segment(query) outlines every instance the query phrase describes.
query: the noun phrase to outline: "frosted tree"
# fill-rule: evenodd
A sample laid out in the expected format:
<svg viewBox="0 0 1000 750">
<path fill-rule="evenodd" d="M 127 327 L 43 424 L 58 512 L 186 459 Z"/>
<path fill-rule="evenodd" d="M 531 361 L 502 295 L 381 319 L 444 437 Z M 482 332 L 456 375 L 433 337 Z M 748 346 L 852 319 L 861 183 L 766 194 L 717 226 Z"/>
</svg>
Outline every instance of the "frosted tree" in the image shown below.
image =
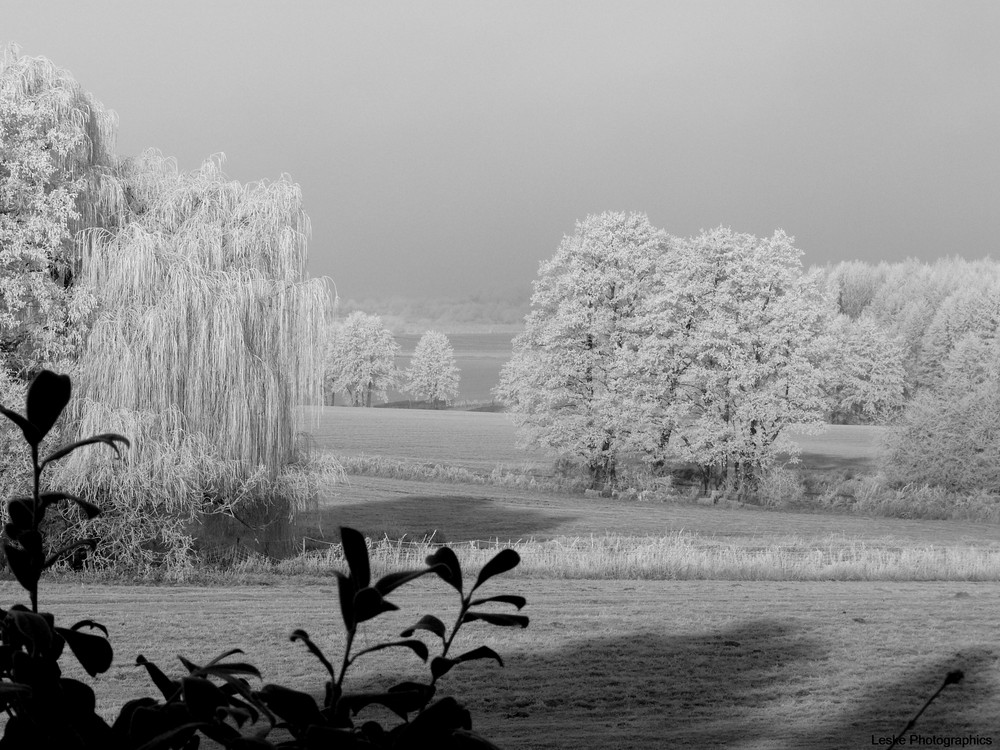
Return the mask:
<svg viewBox="0 0 1000 750">
<path fill-rule="evenodd" d="M 917 367 L 918 384 L 924 386 L 935 385 L 942 376 L 944 365 L 958 341 L 970 333 L 984 339 L 995 338 L 1000 327 L 1000 283 L 980 276 L 969 280 L 959 288 L 951 292 L 941 303 L 923 336 Z"/>
<path fill-rule="evenodd" d="M 445 334 L 435 331 L 427 331 L 421 338 L 416 346 L 409 366 L 404 374 L 405 380 L 404 391 L 413 394 L 418 398 L 432 401 L 435 406 L 443 405 L 458 394 L 459 370 L 455 362 L 454 350 Z"/>
<path fill-rule="evenodd" d="M 113 153 L 117 119 L 78 84 L 69 73 L 44 58 L 22 57 L 13 44 L 0 50 L 0 348 L 7 368 L 22 381 L 41 366 L 67 368 L 86 337 L 88 317 L 95 303 L 93 295 L 72 283 L 80 271 L 78 232 L 85 227 L 112 224 L 123 199 L 114 176 L 117 160 Z"/>
<path fill-rule="evenodd" d="M 564 238 L 553 258 L 541 263 L 523 333 L 514 338 L 512 359 L 504 366 L 495 394 L 505 404 L 524 444 L 540 448 L 561 458 L 582 463 L 589 472 L 592 488 L 605 488 L 615 481 L 618 457 L 633 444 L 636 421 L 629 412 L 633 387 L 626 382 L 635 340 L 635 318 L 641 302 L 657 282 L 656 259 L 667 248 L 667 236 L 642 214 L 607 213 L 589 216 L 577 225 L 574 235 Z"/>
<path fill-rule="evenodd" d="M 400 348 L 379 316 L 358 311 L 350 314 L 334 333 L 328 360 L 327 378 L 332 390 L 344 392 L 353 406 L 371 407 L 373 397 L 388 401 L 388 391 L 396 385 L 398 378 L 395 360 Z"/>
<path fill-rule="evenodd" d="M 839 423 L 878 422 L 889 418 L 900 410 L 904 404 L 906 374 L 904 364 L 905 353 L 902 345 L 888 334 L 884 328 L 867 316 L 852 320 L 845 315 L 836 315 L 828 330 L 830 356 L 827 361 L 825 387 L 828 399 L 831 422 Z"/>
<path fill-rule="evenodd" d="M 683 243 L 666 260 L 659 299 L 652 303 L 659 316 L 658 329 L 676 333 L 650 338 L 644 348 L 655 356 L 659 347 L 667 347 L 662 372 L 677 373 L 677 382 L 668 382 L 665 418 L 673 430 L 671 444 L 678 457 L 702 467 L 704 483 L 744 493 L 753 491 L 762 472 L 769 468 L 779 452 L 795 453 L 787 431 L 792 425 L 819 427 L 823 411 L 821 363 L 825 354 L 816 342 L 826 324 L 826 307 L 813 279 L 801 275 L 800 253 L 780 230 L 766 240 L 720 227 Z"/>
<path fill-rule="evenodd" d="M 307 492 L 290 488 L 288 472 L 302 459 L 296 436 L 304 427 L 306 412 L 296 407 L 322 403 L 321 344 L 325 337 L 327 291 L 321 280 L 305 278 L 308 218 L 302 210 L 300 189 L 288 180 L 244 184 L 226 179 L 219 156 L 189 174 L 178 170 L 176 162 L 150 150 L 119 168 L 130 199 L 118 230 L 87 231 L 81 239 L 83 260 L 80 284 L 100 294 L 100 306 L 79 362 L 71 409 L 82 432 L 110 429 L 133 438 L 134 447 L 116 469 L 103 462 L 67 461 L 67 484 L 81 493 L 99 493 L 113 510 L 104 521 L 122 520 L 118 533 L 144 538 L 140 547 L 157 538 L 178 555 L 192 521 L 226 525 L 225 519 L 208 519 L 206 514 L 238 518 L 232 528 L 262 550 L 286 546 L 289 516 L 308 502 Z"/>
</svg>

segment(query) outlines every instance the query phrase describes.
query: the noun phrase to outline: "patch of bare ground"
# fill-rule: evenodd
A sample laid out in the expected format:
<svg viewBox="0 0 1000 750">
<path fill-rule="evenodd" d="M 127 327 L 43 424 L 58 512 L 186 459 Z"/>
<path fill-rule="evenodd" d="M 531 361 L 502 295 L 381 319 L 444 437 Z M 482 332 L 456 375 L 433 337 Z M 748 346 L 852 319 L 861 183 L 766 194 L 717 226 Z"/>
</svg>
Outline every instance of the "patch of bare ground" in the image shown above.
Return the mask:
<svg viewBox="0 0 1000 750">
<path fill-rule="evenodd" d="M 929 737 L 978 736 L 1000 742 L 996 709 L 1000 695 L 1000 649 L 996 636 L 996 616 L 1000 608 L 1000 583 L 913 583 L 497 580 L 490 593 L 524 593 L 532 625 L 525 631 L 469 625 L 456 647 L 491 646 L 505 658 L 505 669 L 486 661 L 460 666 L 441 681 L 441 691 L 467 701 L 476 729 L 504 748 L 574 748 L 578 750 L 645 747 L 822 748 L 870 747 L 873 737 L 889 737 L 902 728 L 951 669 L 964 669 L 966 680 L 947 689 L 919 721 L 914 732 Z M 110 672 L 95 681 L 101 710 L 111 717 L 126 699 L 156 692 L 134 660 L 140 652 L 178 675 L 177 653 L 202 662 L 231 647 L 241 646 L 266 678 L 321 695 L 324 672 L 303 647 L 287 642 L 290 631 L 301 626 L 336 660 L 343 643 L 333 576 L 307 584 L 292 581 L 266 587 L 163 587 L 46 585 L 41 606 L 64 623 L 91 616 L 109 627 L 117 658 Z M 426 579 L 401 589 L 390 598 L 403 609 L 377 619 L 363 631 L 360 648 L 394 636 L 425 612 L 449 619 L 457 596 L 440 581 Z M 348 687 L 360 690 L 391 685 L 400 679 L 422 678 L 427 669 L 414 657 L 361 658 Z M 20 591 L 6 581 L 0 585 L 4 601 L 15 601 Z"/>
</svg>

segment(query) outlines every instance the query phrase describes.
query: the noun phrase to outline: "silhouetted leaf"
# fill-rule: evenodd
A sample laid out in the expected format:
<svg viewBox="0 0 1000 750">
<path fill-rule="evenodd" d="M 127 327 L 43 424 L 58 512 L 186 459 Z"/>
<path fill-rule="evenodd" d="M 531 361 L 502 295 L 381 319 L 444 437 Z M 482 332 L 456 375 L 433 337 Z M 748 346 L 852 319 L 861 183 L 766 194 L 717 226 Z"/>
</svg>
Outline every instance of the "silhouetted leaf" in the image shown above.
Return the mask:
<svg viewBox="0 0 1000 750">
<path fill-rule="evenodd" d="M 20 697 L 25 697 L 30 695 L 32 691 L 30 686 L 23 684 L 2 682 L 0 685 L 0 704 L 4 704 L 13 698 Z"/>
<path fill-rule="evenodd" d="M 432 676 L 434 679 L 438 679 L 449 671 L 457 663 L 452 659 L 439 656 L 432 659 L 430 667 Z"/>
<path fill-rule="evenodd" d="M 215 685 L 203 677 L 185 677 L 181 679 L 184 701 L 191 712 L 192 717 L 198 721 L 208 721 L 213 717 L 217 708 L 227 706 L 230 699 Z"/>
<path fill-rule="evenodd" d="M 364 537 L 359 531 L 348 527 L 340 527 L 341 538 L 344 554 L 348 564 L 351 576 L 359 590 L 370 585 L 370 570 L 368 552 Z"/>
<path fill-rule="evenodd" d="M 508 571 L 517 566 L 520 561 L 520 557 L 518 553 L 512 549 L 506 548 L 498 552 L 482 569 L 472 590 L 473 592 L 490 578 Z"/>
<path fill-rule="evenodd" d="M 316 700 L 309 694 L 278 685 L 268 684 L 255 694 L 257 698 L 275 714 L 283 720 L 293 725 L 301 728 L 313 723 L 322 723 L 322 718 Z"/>
<path fill-rule="evenodd" d="M 65 704 L 73 707 L 73 711 L 79 714 L 87 713 L 92 714 L 96 708 L 96 697 L 93 689 L 84 683 L 70 678 L 60 678 L 59 683 Z"/>
<path fill-rule="evenodd" d="M 28 389 L 26 403 L 26 418 L 36 429 L 37 439 L 29 442 L 36 446 L 52 428 L 70 399 L 71 391 L 71 381 L 69 375 L 60 375 L 48 370 L 43 370 L 34 377 Z"/>
<path fill-rule="evenodd" d="M 41 441 L 42 437 L 40 436 L 38 431 L 30 421 L 18 413 L 4 407 L 0 405 L 0 414 L 2 414 L 15 423 L 21 429 L 26 441 L 31 445 L 38 445 Z"/>
<path fill-rule="evenodd" d="M 48 621 L 40 614 L 13 608 L 8 614 L 8 619 L 14 627 L 34 648 L 43 653 L 47 652 L 52 646 L 54 633 Z"/>
<path fill-rule="evenodd" d="M 427 704 L 433 697 L 436 691 L 435 686 L 424 683 L 420 683 L 409 681 L 405 681 L 387 689 L 390 692 L 395 692 L 416 693 L 420 695 L 420 707 Z"/>
<path fill-rule="evenodd" d="M 521 615 L 504 614 L 494 613 L 483 613 L 467 612 L 463 619 L 463 622 L 483 621 L 495 625 L 501 626 L 526 628 L 529 623 L 529 617 Z"/>
<path fill-rule="evenodd" d="M 432 567 L 439 577 L 457 590 L 461 594 L 462 592 L 462 577 L 461 568 L 458 559 L 453 550 L 447 547 L 442 547 L 426 558 L 427 565 Z"/>
<path fill-rule="evenodd" d="M 398 610 L 398 606 L 385 600 L 374 587 L 366 587 L 357 592 L 354 598 L 354 610 L 357 623 L 365 622 L 385 612 Z"/>
<path fill-rule="evenodd" d="M 101 511 L 99 507 L 76 496 L 68 493 L 60 492 L 49 492 L 40 494 L 40 499 L 45 507 L 55 504 L 62 500 L 69 500 L 77 504 L 85 514 L 89 520 L 99 515 Z"/>
<path fill-rule="evenodd" d="M 7 530 L 7 535 L 12 539 L 17 540 L 21 532 L 31 529 L 35 525 L 34 516 L 34 501 L 30 498 L 14 498 L 8 504 L 8 516 L 10 520 Z"/>
<path fill-rule="evenodd" d="M 335 680 L 335 674 L 333 666 L 318 647 L 311 640 L 307 632 L 301 629 L 297 629 L 291 634 L 290 638 L 291 642 L 302 641 L 306 646 L 321 662 L 327 670 L 331 678 Z"/>
<path fill-rule="evenodd" d="M 396 745 L 400 747 L 429 747 L 451 746 L 450 737 L 455 730 L 462 729 L 471 730 L 471 718 L 468 711 L 461 706 L 454 698 L 448 696 L 428 707 L 403 728 L 396 739 Z"/>
<path fill-rule="evenodd" d="M 376 693 L 345 694 L 340 698 L 339 706 L 355 714 L 367 706 L 373 704 L 382 705 L 405 720 L 407 714 L 418 710 L 425 704 L 423 691 L 411 691 L 399 690 Z"/>
<path fill-rule="evenodd" d="M 401 637 L 407 638 L 413 635 L 416 630 L 425 630 L 431 632 L 444 640 L 446 632 L 446 628 L 443 622 L 438 618 L 432 615 L 425 615 L 415 624 L 400 633 Z"/>
<path fill-rule="evenodd" d="M 177 692 L 181 686 L 180 681 L 168 678 L 156 664 L 148 660 L 141 654 L 137 656 L 136 665 L 145 667 L 150 677 L 165 699 L 170 700 Z"/>
<path fill-rule="evenodd" d="M 391 573 L 381 578 L 373 587 L 381 593 L 384 597 L 400 586 L 406 583 L 429 573 L 435 572 L 433 568 L 428 567 L 424 569 L 414 571 Z"/>
<path fill-rule="evenodd" d="M 79 448 L 88 445 L 100 443 L 106 444 L 113 448 L 118 458 L 121 458 L 121 454 L 116 444 L 118 442 L 123 443 L 126 447 L 130 447 L 130 441 L 126 438 L 120 435 L 112 433 L 106 433 L 94 436 L 61 447 L 51 454 L 45 457 L 40 466 L 44 468 L 48 463 L 59 459 Z"/>
<path fill-rule="evenodd" d="M 51 567 L 62 559 L 69 556 L 78 549 L 82 547 L 87 547 L 92 551 L 96 550 L 98 540 L 94 538 L 80 540 L 65 546 L 53 553 L 43 564 L 43 569 L 47 569 Z"/>
<path fill-rule="evenodd" d="M 354 602 L 355 595 L 357 589 L 352 578 L 344 575 L 338 571 L 334 571 L 338 586 L 338 595 L 342 616 L 345 626 L 348 631 L 352 631 L 357 625 Z"/>
<path fill-rule="evenodd" d="M 501 657 L 493 650 L 485 646 L 481 646 L 477 648 L 466 652 L 452 659 L 456 663 L 465 662 L 473 660 L 484 659 L 492 659 L 498 662 L 501 667 L 504 666 Z"/>
<path fill-rule="evenodd" d="M 71 626 L 72 631 L 78 630 L 84 627 L 100 630 L 107 636 L 109 635 L 107 628 L 102 624 L 92 620 L 86 619 L 77 622 Z"/>
<path fill-rule="evenodd" d="M 16 579 L 31 595 L 33 600 L 37 593 L 37 588 L 44 563 L 44 557 L 41 547 L 41 535 L 34 529 L 29 529 L 20 533 L 17 538 L 22 547 L 16 547 L 7 542 L 3 542 L 2 546 L 9 566 Z"/>
<path fill-rule="evenodd" d="M 477 599 L 470 602 L 470 606 L 475 606 L 490 602 L 496 602 L 512 604 L 519 610 L 525 606 L 526 600 L 523 596 L 515 595 L 498 595 L 490 597 Z"/>
<path fill-rule="evenodd" d="M 75 629 L 56 627 L 55 631 L 62 636 L 79 662 L 91 677 L 107 671 L 111 666 L 113 659 L 113 649 L 106 637 L 80 632 Z"/>
<path fill-rule="evenodd" d="M 374 646 L 364 649 L 356 653 L 352 658 L 353 661 L 363 654 L 370 653 L 393 647 L 403 647 L 408 648 L 425 662 L 429 656 L 427 647 L 422 641 L 413 639 L 395 642 L 378 644 Z"/>
</svg>

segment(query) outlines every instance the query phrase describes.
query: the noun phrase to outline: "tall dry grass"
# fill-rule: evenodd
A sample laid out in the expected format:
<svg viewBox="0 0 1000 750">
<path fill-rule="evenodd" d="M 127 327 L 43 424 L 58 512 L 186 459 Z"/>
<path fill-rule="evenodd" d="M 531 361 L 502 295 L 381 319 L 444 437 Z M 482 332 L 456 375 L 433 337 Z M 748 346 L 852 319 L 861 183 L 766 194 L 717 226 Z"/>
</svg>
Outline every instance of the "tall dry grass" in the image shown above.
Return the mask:
<svg viewBox="0 0 1000 750">
<path fill-rule="evenodd" d="M 511 576 L 546 579 L 638 580 L 873 581 L 1000 581 L 1000 549 L 977 546 L 949 547 L 929 545 L 920 546 L 833 537 L 821 541 L 795 538 L 762 539 L 758 543 L 730 543 L 679 531 L 660 538 L 609 535 L 582 537 L 562 537 L 547 541 L 527 540 L 511 544 L 487 540 L 447 545 L 455 551 L 463 567 L 482 567 L 500 548 L 511 547 L 519 552 L 522 562 Z M 277 577 L 327 577 L 346 566 L 340 546 L 332 543 L 326 549 L 307 551 L 279 562 L 251 553 L 217 568 L 201 567 L 185 576 L 186 582 L 232 584 L 267 582 Z M 426 540 L 418 542 L 385 538 L 368 540 L 374 575 L 423 566 L 426 557 L 442 546 Z"/>
</svg>

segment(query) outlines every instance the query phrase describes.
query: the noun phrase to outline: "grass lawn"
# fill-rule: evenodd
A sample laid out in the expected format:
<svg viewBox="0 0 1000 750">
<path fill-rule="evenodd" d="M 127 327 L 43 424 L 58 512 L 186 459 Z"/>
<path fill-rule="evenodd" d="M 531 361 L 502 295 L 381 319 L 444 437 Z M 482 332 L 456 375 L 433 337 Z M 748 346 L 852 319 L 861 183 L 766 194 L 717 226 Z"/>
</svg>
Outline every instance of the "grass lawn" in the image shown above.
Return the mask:
<svg viewBox="0 0 1000 750">
<path fill-rule="evenodd" d="M 828 748 L 871 747 L 871 736 L 889 736 L 901 729 L 952 668 L 964 669 L 966 681 L 948 688 L 919 721 L 917 731 L 927 735 L 980 735 L 999 743 L 1000 653 L 995 622 L 1000 608 L 1000 583 L 897 583 L 554 580 L 496 579 L 483 592 L 525 594 L 531 625 L 526 631 L 469 625 L 457 648 L 489 645 L 503 656 L 506 668 L 480 661 L 455 668 L 441 683 L 441 691 L 467 700 L 476 728 L 503 748 L 633 748 L 637 747 Z M 320 694 L 323 670 L 301 645 L 288 643 L 288 633 L 301 626 L 336 660 L 342 637 L 333 578 L 327 577 L 263 587 L 142 587 L 43 583 L 41 603 L 64 623 L 91 616 L 109 627 L 117 656 L 111 671 L 97 680 L 99 707 L 111 717 L 126 699 L 155 692 L 142 670 L 132 665 L 138 652 L 158 662 L 170 674 L 180 674 L 176 653 L 201 662 L 230 647 L 241 646 L 266 678 Z M 408 585 L 390 597 L 403 609 L 373 621 L 358 647 L 390 638 L 426 612 L 450 622 L 456 597 L 441 581 L 431 580 Z M 413 656 L 398 653 L 393 657 L 360 659 L 350 688 L 388 687 L 395 678 L 422 678 L 422 664 Z M 3 601 L 20 599 L 14 584 L 4 582 Z"/>
</svg>

